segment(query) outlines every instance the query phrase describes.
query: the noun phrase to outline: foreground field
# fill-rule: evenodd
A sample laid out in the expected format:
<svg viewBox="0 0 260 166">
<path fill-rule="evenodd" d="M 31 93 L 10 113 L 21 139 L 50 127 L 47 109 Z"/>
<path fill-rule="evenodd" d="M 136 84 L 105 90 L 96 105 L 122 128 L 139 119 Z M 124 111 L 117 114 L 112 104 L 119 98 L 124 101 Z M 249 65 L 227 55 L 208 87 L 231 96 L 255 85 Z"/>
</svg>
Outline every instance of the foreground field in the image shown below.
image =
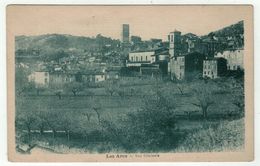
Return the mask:
<svg viewBox="0 0 260 166">
<path fill-rule="evenodd" d="M 235 104 L 234 99 L 239 99 L 235 92 L 231 87 L 220 82 L 208 82 L 197 80 L 191 83 L 185 82 L 179 83 L 166 81 L 150 80 L 140 81 L 136 80 L 131 82 L 119 80 L 121 84 L 116 86 L 113 93 L 108 93 L 106 86 L 90 87 L 83 89 L 79 94 L 65 93 L 59 96 L 55 95 L 50 91 L 46 91 L 38 95 L 30 92 L 16 97 L 16 122 L 17 144 L 21 145 L 35 144 L 50 148 L 55 152 L 69 153 L 73 152 L 82 153 L 111 152 L 151 152 L 184 151 L 210 151 L 233 150 L 240 149 L 243 145 L 244 125 L 240 108 Z M 137 84 L 140 82 L 146 82 L 146 84 Z M 242 106 L 243 100 L 239 101 Z M 230 82 L 223 82 L 227 84 Z"/>
</svg>

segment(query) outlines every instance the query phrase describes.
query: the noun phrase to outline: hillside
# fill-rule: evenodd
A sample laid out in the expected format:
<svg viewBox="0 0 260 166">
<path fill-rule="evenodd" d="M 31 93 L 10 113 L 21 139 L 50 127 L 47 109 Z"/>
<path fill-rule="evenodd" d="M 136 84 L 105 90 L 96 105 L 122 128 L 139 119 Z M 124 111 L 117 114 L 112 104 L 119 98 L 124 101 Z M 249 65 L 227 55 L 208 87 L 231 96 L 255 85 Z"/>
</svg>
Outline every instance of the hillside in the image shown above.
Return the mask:
<svg viewBox="0 0 260 166">
<path fill-rule="evenodd" d="M 119 44 L 119 40 L 115 40 L 107 37 L 105 37 L 99 34 L 94 38 L 79 36 L 75 36 L 63 34 L 45 34 L 47 35 L 33 36 L 16 36 L 15 38 L 15 42 L 16 56 L 32 56 L 34 55 L 41 56 L 49 52 L 56 52 L 57 50 L 61 50 L 65 52 L 71 52 L 73 51 L 74 53 L 81 52 L 100 52 L 105 50 L 103 49 L 109 49 L 105 46 L 109 46 L 110 51 L 111 50 L 117 48 Z"/>
<path fill-rule="evenodd" d="M 242 48 L 244 47 L 244 23 L 243 21 L 239 21 L 239 22 L 223 28 L 219 30 L 211 32 L 207 35 L 203 36 L 200 37 L 203 39 L 214 39 L 221 43 L 223 49 Z"/>
</svg>

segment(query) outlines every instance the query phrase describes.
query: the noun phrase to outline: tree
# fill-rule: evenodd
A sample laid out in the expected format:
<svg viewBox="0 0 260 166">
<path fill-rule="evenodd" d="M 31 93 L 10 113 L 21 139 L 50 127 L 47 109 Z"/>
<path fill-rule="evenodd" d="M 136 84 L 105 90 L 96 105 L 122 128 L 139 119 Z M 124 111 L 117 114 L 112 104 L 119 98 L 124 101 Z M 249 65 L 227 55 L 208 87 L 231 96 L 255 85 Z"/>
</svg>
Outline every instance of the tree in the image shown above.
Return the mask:
<svg viewBox="0 0 260 166">
<path fill-rule="evenodd" d="M 118 86 L 116 80 L 107 80 L 105 83 L 104 88 L 105 86 L 105 91 L 109 94 L 110 94 L 111 97 L 115 92 L 116 94 L 116 92 L 118 88 Z"/>
<path fill-rule="evenodd" d="M 55 90 L 55 95 L 58 96 L 59 99 L 63 98 L 62 97 L 62 90 L 57 90 L 56 92 Z"/>
<path fill-rule="evenodd" d="M 126 121 L 125 133 L 125 137 L 129 143 L 128 150 L 134 150 L 139 149 L 151 151 L 156 150 L 163 147 L 168 148 L 173 148 L 174 144 L 177 142 L 177 138 L 174 132 L 176 128 L 175 108 L 175 103 L 171 96 L 164 96 L 164 93 L 158 93 L 158 96 L 153 96 L 149 98 L 144 98 L 144 105 L 138 110 L 128 114 L 126 119 L 123 121 Z"/>
<path fill-rule="evenodd" d="M 62 129 L 64 129 L 67 137 L 67 141 L 70 141 L 70 133 L 73 129 L 74 119 L 75 121 L 74 115 L 73 117 L 74 113 L 69 111 L 67 112 L 59 112 L 59 123 Z"/>
<path fill-rule="evenodd" d="M 82 83 L 74 82 L 70 83 L 69 83 L 65 85 L 66 90 L 73 93 L 74 96 L 77 96 L 79 92 L 81 92 L 84 88 Z"/>
<path fill-rule="evenodd" d="M 59 117 L 60 117 L 59 113 L 55 112 L 53 112 L 53 110 L 48 111 L 50 112 L 46 112 L 45 119 L 46 122 L 48 126 L 52 131 L 53 137 L 54 139 L 56 136 L 57 130 L 59 127 Z"/>
<path fill-rule="evenodd" d="M 83 116 L 87 116 L 87 119 L 89 122 L 92 116 L 92 113 L 86 112 L 85 113 L 84 111 Z"/>
<path fill-rule="evenodd" d="M 236 112 L 239 116 L 243 117 L 244 115 L 244 109 L 245 105 L 244 96 L 244 79 L 242 78 L 232 78 L 228 80 L 227 81 L 228 85 L 227 85 L 230 91 L 232 105 L 236 106 L 237 110 Z"/>
<path fill-rule="evenodd" d="M 184 83 L 177 83 L 177 85 L 176 85 L 181 95 L 184 95 L 185 91 L 185 87 Z"/>
<path fill-rule="evenodd" d="M 28 111 L 23 111 L 25 112 L 18 112 L 20 113 L 16 115 L 16 122 L 15 122 L 17 127 L 21 128 L 22 130 L 25 129 L 26 129 L 28 136 L 27 142 L 31 142 L 31 131 L 34 125 L 36 124 L 37 120 L 35 116 L 32 112 Z"/>
<path fill-rule="evenodd" d="M 37 121 L 37 125 L 36 125 L 39 129 L 40 130 L 40 134 L 43 135 L 44 131 L 44 129 L 46 129 L 48 125 L 48 123 L 46 121 L 46 112 L 42 111 L 38 111 L 35 113 Z"/>
<path fill-rule="evenodd" d="M 200 108 L 202 112 L 203 118 L 206 119 L 208 118 L 208 110 L 209 106 L 213 105 L 214 104 L 213 97 L 212 99 L 213 94 L 212 91 L 213 91 L 212 87 L 214 86 L 210 86 L 210 83 L 207 83 L 200 81 L 198 83 L 194 83 L 193 91 L 194 93 L 195 100 L 197 100 L 197 102 L 192 104 Z"/>
<path fill-rule="evenodd" d="M 99 124 L 101 123 L 101 118 L 100 109 L 102 108 L 95 106 L 94 105 L 93 109 L 97 116 Z"/>
<path fill-rule="evenodd" d="M 16 94 L 19 95 L 20 95 L 25 92 L 33 89 L 35 86 L 33 82 L 29 82 L 27 76 L 28 78 L 28 76 L 30 72 L 29 70 L 28 72 L 28 69 L 16 67 L 15 70 L 15 86 Z"/>
</svg>

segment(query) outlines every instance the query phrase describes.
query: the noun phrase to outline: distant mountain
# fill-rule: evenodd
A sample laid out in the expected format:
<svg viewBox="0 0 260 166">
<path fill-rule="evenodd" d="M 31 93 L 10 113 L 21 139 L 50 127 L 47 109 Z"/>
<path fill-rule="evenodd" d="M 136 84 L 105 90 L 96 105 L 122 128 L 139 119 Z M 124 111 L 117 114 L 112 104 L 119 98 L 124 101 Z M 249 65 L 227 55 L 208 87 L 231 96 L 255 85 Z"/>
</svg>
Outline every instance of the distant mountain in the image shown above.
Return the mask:
<svg viewBox="0 0 260 166">
<path fill-rule="evenodd" d="M 16 51 L 21 52 L 23 52 L 20 50 L 40 50 L 40 52 L 55 50 L 83 50 L 87 51 L 96 50 L 100 50 L 108 44 L 111 48 L 116 47 L 120 44 L 119 40 L 115 40 L 107 37 L 105 37 L 99 34 L 94 38 L 79 36 L 75 36 L 63 34 L 45 34 L 47 35 L 31 36 L 16 36 L 15 39 L 15 47 Z"/>
</svg>

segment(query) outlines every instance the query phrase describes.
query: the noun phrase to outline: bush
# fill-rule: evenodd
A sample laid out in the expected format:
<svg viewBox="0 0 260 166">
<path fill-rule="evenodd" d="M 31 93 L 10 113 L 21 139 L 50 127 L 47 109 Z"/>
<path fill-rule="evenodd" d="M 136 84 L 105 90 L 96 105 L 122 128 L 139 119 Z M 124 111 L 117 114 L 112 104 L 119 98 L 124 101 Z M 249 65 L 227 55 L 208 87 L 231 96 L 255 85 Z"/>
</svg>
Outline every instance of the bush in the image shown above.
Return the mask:
<svg viewBox="0 0 260 166">
<path fill-rule="evenodd" d="M 234 151 L 243 149 L 244 141 L 244 135 L 245 131 L 244 124 L 244 119 L 239 119 L 241 120 L 228 121 L 220 122 L 218 126 L 215 126 L 208 124 L 199 130 L 189 134 L 187 136 L 181 144 L 177 149 L 176 151 L 193 152 L 219 151 Z"/>
</svg>

